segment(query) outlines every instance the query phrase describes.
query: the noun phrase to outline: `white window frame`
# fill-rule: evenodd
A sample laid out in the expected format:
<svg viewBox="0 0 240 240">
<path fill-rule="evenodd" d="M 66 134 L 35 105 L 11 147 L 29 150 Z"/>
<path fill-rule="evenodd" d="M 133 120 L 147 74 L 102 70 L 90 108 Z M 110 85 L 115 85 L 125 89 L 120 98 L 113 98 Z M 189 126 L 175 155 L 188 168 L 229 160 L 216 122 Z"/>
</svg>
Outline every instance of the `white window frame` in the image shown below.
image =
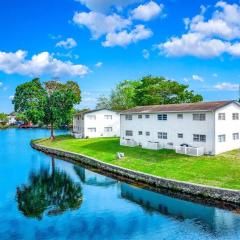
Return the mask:
<svg viewBox="0 0 240 240">
<path fill-rule="evenodd" d="M 150 132 L 148 131 L 146 131 L 145 134 L 146 136 L 150 136 Z"/>
<path fill-rule="evenodd" d="M 125 136 L 133 136 L 133 131 L 131 130 L 126 130 L 125 132 Z"/>
<path fill-rule="evenodd" d="M 232 113 L 232 120 L 239 120 L 239 113 Z"/>
<path fill-rule="evenodd" d="M 178 115 L 177 113 L 177 119 L 183 119 L 183 114 L 179 113 Z"/>
<path fill-rule="evenodd" d="M 158 114 L 157 117 L 158 120 L 163 121 L 167 121 L 168 117 L 168 115 L 166 114 Z"/>
<path fill-rule="evenodd" d="M 226 142 L 226 134 L 221 134 L 219 135 L 218 136 L 218 142 Z"/>
<path fill-rule="evenodd" d="M 182 139 L 183 137 L 183 133 L 179 133 L 177 134 L 178 138 Z"/>
<path fill-rule="evenodd" d="M 138 135 L 141 135 L 139 136 L 143 135 L 143 132 L 142 131 L 138 131 Z"/>
<path fill-rule="evenodd" d="M 226 120 L 226 113 L 218 113 L 218 119 L 219 121 L 223 121 Z"/>
<path fill-rule="evenodd" d="M 145 116 L 146 119 L 149 119 L 150 117 L 149 113 L 148 115 L 147 113 Z"/>
<path fill-rule="evenodd" d="M 125 120 L 132 120 L 132 115 L 125 115 Z"/>
<path fill-rule="evenodd" d="M 142 115 L 140 113 L 138 116 L 138 119 L 142 119 Z"/>
<path fill-rule="evenodd" d="M 200 134 L 193 134 L 193 142 L 206 142 L 206 137 L 207 139 L 206 135 Z"/>
<path fill-rule="evenodd" d="M 204 113 L 194 113 L 193 116 L 193 121 L 205 121 L 206 119 L 206 114 Z"/>
<path fill-rule="evenodd" d="M 104 127 L 104 132 L 112 132 L 113 131 L 112 127 Z"/>
<path fill-rule="evenodd" d="M 239 133 L 233 133 L 232 136 L 233 136 L 233 140 L 239 140 Z"/>
<path fill-rule="evenodd" d="M 158 132 L 158 139 L 168 139 L 168 135 L 167 132 Z"/>
</svg>

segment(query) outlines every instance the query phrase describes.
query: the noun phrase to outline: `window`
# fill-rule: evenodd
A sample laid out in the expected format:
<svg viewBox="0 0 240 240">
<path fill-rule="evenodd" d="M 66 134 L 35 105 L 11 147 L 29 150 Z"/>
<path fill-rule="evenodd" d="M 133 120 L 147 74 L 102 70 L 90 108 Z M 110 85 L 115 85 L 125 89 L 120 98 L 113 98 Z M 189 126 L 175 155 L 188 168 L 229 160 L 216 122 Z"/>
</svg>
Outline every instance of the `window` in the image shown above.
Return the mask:
<svg viewBox="0 0 240 240">
<path fill-rule="evenodd" d="M 87 116 L 89 120 L 96 120 L 96 115 L 89 115 Z"/>
<path fill-rule="evenodd" d="M 239 133 L 233 133 L 233 140 L 239 140 Z"/>
<path fill-rule="evenodd" d="M 77 118 L 78 122 L 80 120 L 80 116 L 78 114 Z"/>
<path fill-rule="evenodd" d="M 150 136 L 150 132 L 146 132 L 146 136 Z"/>
<path fill-rule="evenodd" d="M 232 119 L 235 120 L 239 120 L 239 113 L 233 113 L 232 115 Z"/>
<path fill-rule="evenodd" d="M 165 132 L 158 132 L 158 138 L 161 139 L 167 139 L 167 133 Z"/>
<path fill-rule="evenodd" d="M 178 133 L 178 138 L 183 138 L 183 134 L 182 133 Z"/>
<path fill-rule="evenodd" d="M 125 118 L 127 120 L 132 120 L 132 115 L 126 115 Z"/>
<path fill-rule="evenodd" d="M 196 142 L 206 142 L 206 135 L 194 134 L 193 137 L 193 141 Z"/>
<path fill-rule="evenodd" d="M 218 142 L 225 142 L 226 140 L 226 135 L 218 135 Z"/>
<path fill-rule="evenodd" d="M 133 136 L 133 131 L 129 130 L 126 130 L 126 136 Z"/>
<path fill-rule="evenodd" d="M 138 119 L 142 119 L 142 115 L 138 115 Z"/>
<path fill-rule="evenodd" d="M 206 119 L 206 114 L 193 114 L 193 120 L 198 121 L 205 121 Z"/>
<path fill-rule="evenodd" d="M 138 135 L 142 135 L 143 133 L 144 132 L 140 131 L 139 130 Z"/>
<path fill-rule="evenodd" d="M 167 120 L 167 114 L 159 114 L 158 116 L 158 120 L 165 120 L 163 121 Z"/>
<path fill-rule="evenodd" d="M 226 120 L 226 114 L 224 113 L 218 113 L 218 120 Z"/>
<path fill-rule="evenodd" d="M 183 119 L 183 114 L 177 114 L 177 119 Z"/>
<path fill-rule="evenodd" d="M 88 128 L 88 131 L 91 132 L 96 132 L 96 128 Z"/>
<path fill-rule="evenodd" d="M 112 115 L 104 115 L 104 119 L 108 120 L 112 120 Z"/>
<path fill-rule="evenodd" d="M 144 116 L 146 117 L 144 118 L 150 118 L 150 115 L 148 114 Z"/>
<path fill-rule="evenodd" d="M 112 132 L 112 127 L 105 127 L 104 130 L 106 132 Z"/>
</svg>

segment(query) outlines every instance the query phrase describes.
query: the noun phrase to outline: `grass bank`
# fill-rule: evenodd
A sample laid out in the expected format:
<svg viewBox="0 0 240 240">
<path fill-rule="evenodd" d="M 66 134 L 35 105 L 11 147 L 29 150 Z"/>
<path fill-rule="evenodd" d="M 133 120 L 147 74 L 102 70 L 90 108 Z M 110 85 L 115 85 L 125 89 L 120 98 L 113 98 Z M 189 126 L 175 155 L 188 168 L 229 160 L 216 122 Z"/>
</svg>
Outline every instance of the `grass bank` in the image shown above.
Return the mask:
<svg viewBox="0 0 240 240">
<path fill-rule="evenodd" d="M 95 158 L 102 161 L 130 169 L 135 170 L 154 175 L 167 178 L 184 181 L 201 184 L 213 186 L 240 190 L 240 150 L 231 151 L 217 156 L 209 156 L 193 157 L 177 154 L 171 150 L 162 150 L 156 151 L 143 149 L 139 147 L 132 148 L 128 147 L 120 146 L 118 138 L 107 138 L 85 139 L 75 139 L 69 136 L 61 136 L 52 141 L 48 140 L 50 139 L 41 140 L 40 144 L 49 147 L 51 147 L 82 154 Z M 125 152 L 125 159 L 116 159 L 116 152 Z"/>
</svg>

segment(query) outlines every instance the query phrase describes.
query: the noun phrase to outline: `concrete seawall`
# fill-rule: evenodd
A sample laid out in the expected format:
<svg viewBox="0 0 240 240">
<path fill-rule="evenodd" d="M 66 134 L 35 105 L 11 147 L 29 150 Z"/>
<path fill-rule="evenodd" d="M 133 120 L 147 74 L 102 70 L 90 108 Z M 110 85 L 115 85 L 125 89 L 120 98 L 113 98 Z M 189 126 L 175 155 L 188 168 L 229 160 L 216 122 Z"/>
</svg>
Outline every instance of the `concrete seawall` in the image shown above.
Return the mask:
<svg viewBox="0 0 240 240">
<path fill-rule="evenodd" d="M 111 173 L 120 177 L 128 178 L 129 179 L 140 183 L 144 183 L 156 188 L 163 188 L 168 189 L 186 194 L 189 194 L 193 196 L 206 198 L 210 198 L 214 200 L 237 204 L 240 205 L 240 191 L 236 190 L 226 189 L 196 184 L 186 182 L 163 178 L 140 172 L 123 168 L 115 165 L 109 164 L 87 156 L 71 152 L 65 151 L 58 149 L 46 147 L 40 144 L 36 144 L 33 140 L 30 145 L 35 149 L 41 151 L 45 153 L 72 160 L 98 169 L 107 172 Z"/>
</svg>

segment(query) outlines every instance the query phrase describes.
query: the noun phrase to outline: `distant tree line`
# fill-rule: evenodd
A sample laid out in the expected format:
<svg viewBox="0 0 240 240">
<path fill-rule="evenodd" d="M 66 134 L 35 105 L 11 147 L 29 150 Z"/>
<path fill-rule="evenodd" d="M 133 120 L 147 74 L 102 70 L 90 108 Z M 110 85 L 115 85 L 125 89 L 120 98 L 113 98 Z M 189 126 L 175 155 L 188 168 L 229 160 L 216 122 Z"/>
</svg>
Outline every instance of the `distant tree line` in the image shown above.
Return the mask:
<svg viewBox="0 0 240 240">
<path fill-rule="evenodd" d="M 163 104 L 186 103 L 190 103 L 203 101 L 203 97 L 199 94 L 194 93 L 194 91 L 190 90 L 188 85 L 182 84 L 172 80 L 168 80 L 163 77 L 146 76 L 141 79 L 137 81 L 126 80 L 119 83 L 111 92 L 110 96 L 102 96 L 98 98 L 97 105 L 97 109 L 105 108 L 117 110 L 122 110 L 131 108 L 137 106 Z"/>
</svg>

